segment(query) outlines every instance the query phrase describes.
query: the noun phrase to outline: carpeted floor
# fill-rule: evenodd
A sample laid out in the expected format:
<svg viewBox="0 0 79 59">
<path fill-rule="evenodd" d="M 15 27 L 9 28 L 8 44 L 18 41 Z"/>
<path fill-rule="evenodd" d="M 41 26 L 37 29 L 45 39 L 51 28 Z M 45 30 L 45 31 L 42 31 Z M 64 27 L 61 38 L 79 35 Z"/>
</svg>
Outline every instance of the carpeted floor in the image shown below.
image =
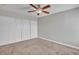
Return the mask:
<svg viewBox="0 0 79 59">
<path fill-rule="evenodd" d="M 50 42 L 46 40 L 38 38 L 34 39 L 26 40 L 24 41 L 15 43 L 3 46 L 0 47 L 0 55 L 79 55 L 79 50 L 72 48 L 61 45 L 53 42 Z"/>
</svg>

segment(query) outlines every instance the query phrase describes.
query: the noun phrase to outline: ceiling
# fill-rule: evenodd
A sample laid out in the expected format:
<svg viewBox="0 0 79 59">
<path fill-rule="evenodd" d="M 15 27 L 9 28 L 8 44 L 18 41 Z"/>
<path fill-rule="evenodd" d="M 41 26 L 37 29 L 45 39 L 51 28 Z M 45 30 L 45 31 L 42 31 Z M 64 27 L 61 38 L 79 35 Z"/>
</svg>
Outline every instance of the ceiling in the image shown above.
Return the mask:
<svg viewBox="0 0 79 59">
<path fill-rule="evenodd" d="M 38 16 L 37 15 L 37 13 L 33 12 L 35 13 L 29 13 L 26 11 L 34 10 L 34 8 L 27 4 L 1 4 L 0 6 L 0 10 L 1 9 L 9 11 L 14 11 L 20 13 L 22 13 L 23 15 L 23 13 L 31 16 L 38 17 L 48 16 L 47 15 L 49 14 L 42 13 Z M 79 5 L 77 4 L 51 4 L 51 7 L 47 9 L 45 9 L 51 13 L 49 15 L 52 14 L 64 11 L 74 8 L 79 7 Z M 40 3 L 41 7 L 45 6 L 45 4 L 41 4 Z"/>
</svg>

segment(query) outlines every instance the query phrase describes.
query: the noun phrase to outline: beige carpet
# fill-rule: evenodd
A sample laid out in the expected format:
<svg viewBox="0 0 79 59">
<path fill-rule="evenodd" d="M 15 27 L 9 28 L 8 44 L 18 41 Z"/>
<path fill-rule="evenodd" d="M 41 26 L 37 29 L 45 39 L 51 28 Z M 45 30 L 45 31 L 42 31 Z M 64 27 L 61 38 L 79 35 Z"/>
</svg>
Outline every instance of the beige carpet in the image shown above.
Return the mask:
<svg viewBox="0 0 79 59">
<path fill-rule="evenodd" d="M 67 47 L 56 43 L 47 41 L 47 40 L 37 38 L 35 39 L 27 40 L 20 42 L 15 43 L 3 46 L 0 47 L 0 54 L 3 55 L 79 55 L 79 50 L 72 48 Z"/>
</svg>

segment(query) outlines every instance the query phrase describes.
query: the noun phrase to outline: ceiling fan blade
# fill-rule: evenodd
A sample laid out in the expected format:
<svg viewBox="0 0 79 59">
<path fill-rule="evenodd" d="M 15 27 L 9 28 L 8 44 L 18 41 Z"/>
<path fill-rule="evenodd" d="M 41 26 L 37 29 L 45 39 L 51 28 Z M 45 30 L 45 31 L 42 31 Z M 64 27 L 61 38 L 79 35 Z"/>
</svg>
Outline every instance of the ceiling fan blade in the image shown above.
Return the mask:
<svg viewBox="0 0 79 59">
<path fill-rule="evenodd" d="M 49 12 L 45 11 L 41 11 L 47 14 L 49 14 Z"/>
<path fill-rule="evenodd" d="M 37 10 L 32 10 L 34 11 L 27 11 L 30 12 L 35 12 Z"/>
<path fill-rule="evenodd" d="M 42 8 L 42 9 L 46 9 L 50 7 L 50 5 L 47 5 Z"/>
<path fill-rule="evenodd" d="M 36 9 L 39 9 L 37 7 L 32 4 L 29 5 Z"/>
</svg>

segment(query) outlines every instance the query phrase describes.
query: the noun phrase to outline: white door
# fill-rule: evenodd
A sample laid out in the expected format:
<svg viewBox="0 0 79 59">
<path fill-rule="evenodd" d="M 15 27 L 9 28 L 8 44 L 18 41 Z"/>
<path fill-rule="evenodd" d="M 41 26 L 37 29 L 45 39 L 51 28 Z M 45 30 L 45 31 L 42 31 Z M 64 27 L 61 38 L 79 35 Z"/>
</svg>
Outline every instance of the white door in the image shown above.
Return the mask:
<svg viewBox="0 0 79 59">
<path fill-rule="evenodd" d="M 20 41 L 29 39 L 37 37 L 37 21 L 35 20 L 24 19 L 20 19 L 9 17 L 0 16 L 0 45 L 8 44 L 11 43 Z"/>
<path fill-rule="evenodd" d="M 21 31 L 22 29 L 21 36 L 22 34 L 21 39 L 24 40 L 30 39 L 30 34 L 31 36 L 30 31 L 30 21 L 27 19 L 22 19 L 21 22 Z"/>
<path fill-rule="evenodd" d="M 6 17 L 0 16 L 0 45 L 2 45 L 10 43 L 16 42 L 21 40 L 21 25 L 20 27 L 21 20 L 9 17 Z"/>
<path fill-rule="evenodd" d="M 31 38 L 36 38 L 37 36 L 37 20 L 30 20 L 31 24 L 30 26 L 31 30 Z"/>
</svg>

